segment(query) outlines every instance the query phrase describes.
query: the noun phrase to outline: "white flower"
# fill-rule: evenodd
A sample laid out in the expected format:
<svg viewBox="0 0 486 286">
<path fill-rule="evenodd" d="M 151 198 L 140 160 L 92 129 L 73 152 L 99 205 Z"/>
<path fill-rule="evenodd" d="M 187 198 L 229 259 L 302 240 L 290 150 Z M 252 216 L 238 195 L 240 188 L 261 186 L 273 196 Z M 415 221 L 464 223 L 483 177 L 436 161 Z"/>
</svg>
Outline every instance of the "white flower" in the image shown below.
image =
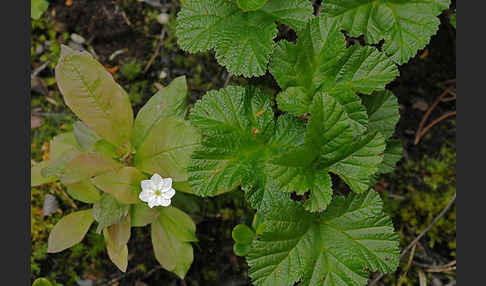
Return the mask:
<svg viewBox="0 0 486 286">
<path fill-rule="evenodd" d="M 171 203 L 171 198 L 175 195 L 175 191 L 172 187 L 172 178 L 162 178 L 159 174 L 155 173 L 150 180 L 143 180 L 141 183 L 142 191 L 139 196 L 142 201 L 147 202 L 150 208 L 152 208 L 155 206 L 161 206 L 168 207 Z"/>
</svg>

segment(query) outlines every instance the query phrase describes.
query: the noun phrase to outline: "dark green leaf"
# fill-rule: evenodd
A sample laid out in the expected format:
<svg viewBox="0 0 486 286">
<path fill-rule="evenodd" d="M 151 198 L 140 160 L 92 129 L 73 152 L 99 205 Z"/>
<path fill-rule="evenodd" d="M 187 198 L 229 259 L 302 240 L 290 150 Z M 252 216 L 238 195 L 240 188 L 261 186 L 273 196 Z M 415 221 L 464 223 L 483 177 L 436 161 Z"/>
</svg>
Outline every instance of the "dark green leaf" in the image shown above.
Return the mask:
<svg viewBox="0 0 486 286">
<path fill-rule="evenodd" d="M 393 0 L 325 0 L 322 4 L 321 14 L 333 16 L 339 21 L 342 28 L 352 37 L 357 37 L 364 35 L 365 41 L 369 44 L 376 44 L 384 39 L 383 50 L 397 63 L 402 64 L 406 62 L 412 57 L 429 42 L 431 36 L 437 32 L 440 22 L 437 16 L 450 5 L 450 0 L 399 1 Z"/>
<path fill-rule="evenodd" d="M 238 224 L 233 228 L 232 233 L 232 237 L 235 242 L 242 244 L 249 244 L 252 242 L 255 235 L 254 231 L 248 226 L 244 224 Z"/>
<path fill-rule="evenodd" d="M 312 214 L 307 212 L 296 202 L 289 200 L 272 200 L 272 207 L 265 217 L 265 232 L 255 239 L 247 256 L 247 260 L 250 266 L 249 275 L 256 286 L 269 285 L 292 285 L 300 280 L 300 285 L 311 286 L 323 285 L 364 286 L 368 280 L 369 272 L 379 271 L 383 273 L 393 272 L 397 268 L 399 259 L 399 241 L 398 236 L 394 231 L 392 221 L 382 210 L 382 202 L 377 193 L 372 191 L 360 195 L 352 194 L 346 198 L 339 196 L 335 197 L 325 212 L 318 214 Z"/>
</svg>

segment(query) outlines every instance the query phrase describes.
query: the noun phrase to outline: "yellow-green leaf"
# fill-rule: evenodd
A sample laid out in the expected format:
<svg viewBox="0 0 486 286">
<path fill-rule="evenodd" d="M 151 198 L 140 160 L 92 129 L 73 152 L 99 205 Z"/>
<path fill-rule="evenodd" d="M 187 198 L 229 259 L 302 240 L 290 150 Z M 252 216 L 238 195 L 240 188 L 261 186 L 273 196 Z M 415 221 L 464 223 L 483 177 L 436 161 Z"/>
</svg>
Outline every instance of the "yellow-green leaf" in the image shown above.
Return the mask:
<svg viewBox="0 0 486 286">
<path fill-rule="evenodd" d="M 128 261 L 128 252 L 127 243 L 130 237 L 130 217 L 131 216 L 127 215 L 118 223 L 108 227 L 103 230 L 104 237 L 107 251 L 110 259 L 122 272 L 126 272 Z"/>
<path fill-rule="evenodd" d="M 114 81 L 112 77 L 105 68 L 88 53 L 75 51 L 66 46 L 62 46 L 61 51 L 61 56 L 55 70 L 56 80 L 66 103 L 77 116 L 100 136 L 116 146 L 120 146 L 125 150 L 129 150 L 133 121 L 133 114 L 127 93 Z"/>
<path fill-rule="evenodd" d="M 88 231 L 94 219 L 93 218 L 92 209 L 75 212 L 63 217 L 54 227 L 50 233 L 48 240 L 48 248 L 47 252 L 52 253 L 59 252 L 73 246 L 81 241 Z"/>
<path fill-rule="evenodd" d="M 108 193 L 112 195 L 120 202 L 126 204 L 132 204 L 136 203 L 140 201 L 138 197 L 141 190 L 140 182 L 146 178 L 139 170 L 133 167 L 123 167 L 123 168 L 98 176 L 92 179 L 93 184 L 103 191 Z"/>
</svg>

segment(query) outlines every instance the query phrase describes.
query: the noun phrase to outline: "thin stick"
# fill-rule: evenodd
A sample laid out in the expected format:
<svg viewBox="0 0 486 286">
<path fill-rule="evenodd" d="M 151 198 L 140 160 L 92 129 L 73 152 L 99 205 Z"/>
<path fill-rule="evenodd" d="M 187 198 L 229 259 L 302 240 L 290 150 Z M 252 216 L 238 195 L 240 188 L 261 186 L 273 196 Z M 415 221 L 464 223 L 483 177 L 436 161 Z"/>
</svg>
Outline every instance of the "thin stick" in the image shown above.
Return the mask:
<svg viewBox="0 0 486 286">
<path fill-rule="evenodd" d="M 454 194 L 447 206 L 441 211 L 425 229 L 401 252 L 399 259 L 402 259 L 405 254 L 416 244 L 418 243 L 418 242 L 432 227 L 436 223 L 442 218 L 451 207 L 455 201 L 456 199 L 456 193 L 454 193 Z M 373 286 L 385 276 L 382 272 L 381 274 L 369 283 L 368 286 Z"/>
<path fill-rule="evenodd" d="M 451 87 L 448 87 L 436 100 L 429 108 L 424 116 L 421 121 L 417 130 L 415 139 L 414 144 L 417 145 L 420 139 L 420 135 L 423 127 L 428 118 L 434 109 L 450 91 Z"/>
<path fill-rule="evenodd" d="M 420 134 L 417 143 L 423 135 L 432 127 L 441 121 L 449 117 L 454 116 L 456 115 L 456 111 L 452 111 L 454 112 L 451 112 L 444 114 L 438 118 L 436 119 L 423 129 Z"/>
<path fill-rule="evenodd" d="M 154 53 L 147 64 L 144 69 L 145 74 L 146 73 L 152 64 L 155 59 L 158 55 L 163 43 L 164 43 L 165 35 L 167 31 L 166 27 L 164 26 L 161 32 L 160 36 L 160 40 L 156 48 Z"/>
<path fill-rule="evenodd" d="M 50 62 L 49 60 L 47 61 L 34 70 L 31 75 L 31 79 L 32 79 L 37 76 L 40 72 L 46 68 Z"/>
</svg>

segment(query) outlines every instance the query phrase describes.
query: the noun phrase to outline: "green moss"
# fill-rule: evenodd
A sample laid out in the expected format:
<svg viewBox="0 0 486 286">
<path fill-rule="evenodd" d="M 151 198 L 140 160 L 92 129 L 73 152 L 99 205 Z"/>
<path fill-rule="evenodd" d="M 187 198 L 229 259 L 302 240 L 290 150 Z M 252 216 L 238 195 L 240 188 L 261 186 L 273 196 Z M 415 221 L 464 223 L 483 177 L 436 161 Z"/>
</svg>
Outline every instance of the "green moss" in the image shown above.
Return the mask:
<svg viewBox="0 0 486 286">
<path fill-rule="evenodd" d="M 390 176 L 380 182 L 385 185 L 389 185 L 389 191 L 383 193 L 386 211 L 391 215 L 400 235 L 402 248 L 406 247 L 416 236 L 420 234 L 447 205 L 456 191 L 456 148 L 445 142 L 436 155 L 424 155 L 421 160 L 410 160 L 398 166 L 397 170 Z M 456 209 L 454 205 L 426 234 L 417 248 L 416 253 L 428 256 L 432 253 L 446 261 L 453 261 L 456 257 Z M 408 260 L 403 258 L 400 270 L 384 279 L 384 285 L 396 285 L 397 280 L 402 278 L 402 285 L 418 285 L 417 267 L 413 265 L 406 276 L 404 273 Z"/>
<path fill-rule="evenodd" d="M 123 77 L 129 81 L 133 81 L 142 71 L 142 68 L 140 64 L 135 60 L 131 60 L 125 63 L 124 63 L 120 70 L 121 73 Z"/>
</svg>

